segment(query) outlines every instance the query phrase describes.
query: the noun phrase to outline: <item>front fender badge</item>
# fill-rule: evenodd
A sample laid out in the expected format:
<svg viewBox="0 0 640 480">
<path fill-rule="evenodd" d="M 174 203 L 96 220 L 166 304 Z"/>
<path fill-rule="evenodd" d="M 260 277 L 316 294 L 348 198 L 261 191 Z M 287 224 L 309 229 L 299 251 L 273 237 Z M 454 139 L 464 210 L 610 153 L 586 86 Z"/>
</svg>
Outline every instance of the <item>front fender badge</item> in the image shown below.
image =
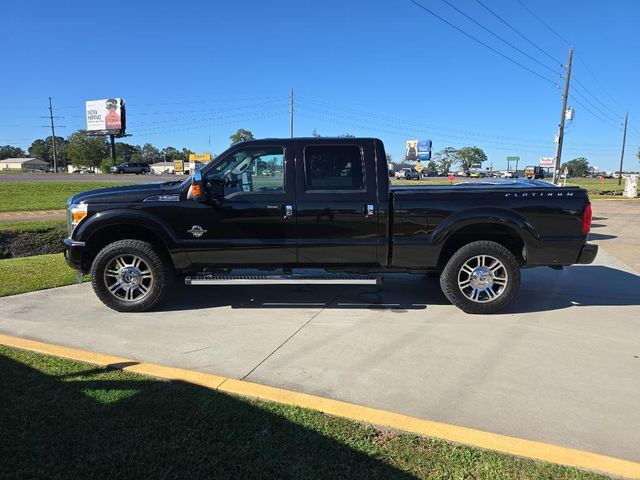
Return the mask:
<svg viewBox="0 0 640 480">
<path fill-rule="evenodd" d="M 187 232 L 192 234 L 194 238 L 199 238 L 203 236 L 203 234 L 207 232 L 207 230 L 203 229 L 203 227 L 199 225 L 193 225 Z"/>
</svg>

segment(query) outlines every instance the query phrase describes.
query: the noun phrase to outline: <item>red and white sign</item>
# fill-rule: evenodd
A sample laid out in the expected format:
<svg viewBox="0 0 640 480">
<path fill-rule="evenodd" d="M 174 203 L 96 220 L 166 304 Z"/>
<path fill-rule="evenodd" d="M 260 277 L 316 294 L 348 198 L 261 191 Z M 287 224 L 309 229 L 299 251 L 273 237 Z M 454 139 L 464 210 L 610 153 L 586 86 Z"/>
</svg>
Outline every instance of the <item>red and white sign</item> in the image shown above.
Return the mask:
<svg viewBox="0 0 640 480">
<path fill-rule="evenodd" d="M 541 157 L 540 160 L 540 167 L 547 168 L 551 168 L 555 166 L 555 158 L 553 157 Z"/>
</svg>

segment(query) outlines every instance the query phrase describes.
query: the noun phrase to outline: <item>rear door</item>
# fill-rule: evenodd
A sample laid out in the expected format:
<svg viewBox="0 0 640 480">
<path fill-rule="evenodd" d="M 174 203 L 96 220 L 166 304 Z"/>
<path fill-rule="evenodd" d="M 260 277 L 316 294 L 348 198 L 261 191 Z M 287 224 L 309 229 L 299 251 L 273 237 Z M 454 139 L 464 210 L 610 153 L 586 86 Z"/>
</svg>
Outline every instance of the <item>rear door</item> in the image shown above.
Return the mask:
<svg viewBox="0 0 640 480">
<path fill-rule="evenodd" d="M 296 180 L 298 263 L 311 266 L 375 265 L 379 263 L 378 254 L 381 242 L 378 225 L 378 206 L 375 167 L 375 154 L 373 140 L 352 142 L 342 141 L 337 142 L 310 140 L 297 140 L 296 145 Z"/>
</svg>

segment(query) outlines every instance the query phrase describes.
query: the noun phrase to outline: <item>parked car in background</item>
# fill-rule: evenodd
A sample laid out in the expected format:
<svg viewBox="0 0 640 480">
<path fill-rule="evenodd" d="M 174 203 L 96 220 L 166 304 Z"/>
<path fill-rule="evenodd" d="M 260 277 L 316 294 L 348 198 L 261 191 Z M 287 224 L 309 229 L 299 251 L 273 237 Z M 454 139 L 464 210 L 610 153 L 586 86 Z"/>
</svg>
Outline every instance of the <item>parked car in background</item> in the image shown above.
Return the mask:
<svg viewBox="0 0 640 480">
<path fill-rule="evenodd" d="M 420 179 L 420 175 L 415 169 L 411 168 L 403 168 L 396 174 L 396 178 L 408 180 L 418 180 Z"/>
<path fill-rule="evenodd" d="M 76 169 L 72 172 L 75 174 L 93 174 L 94 172 L 88 168 L 84 167 L 82 168 Z"/>
<path fill-rule="evenodd" d="M 145 163 L 123 163 L 115 167 L 111 167 L 110 172 L 117 174 L 146 174 L 151 173 L 151 168 L 149 164 Z"/>
<path fill-rule="evenodd" d="M 517 175 L 512 171 L 503 171 L 500 176 L 500 178 L 509 179 L 513 178 L 517 178 Z"/>
</svg>

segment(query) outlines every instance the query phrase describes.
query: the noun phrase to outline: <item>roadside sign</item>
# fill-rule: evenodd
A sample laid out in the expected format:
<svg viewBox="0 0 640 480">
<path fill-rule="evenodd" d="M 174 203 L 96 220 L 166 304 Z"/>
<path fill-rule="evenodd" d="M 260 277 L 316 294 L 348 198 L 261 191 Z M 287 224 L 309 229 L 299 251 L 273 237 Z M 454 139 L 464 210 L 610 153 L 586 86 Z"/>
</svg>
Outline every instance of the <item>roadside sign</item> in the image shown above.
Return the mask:
<svg viewBox="0 0 640 480">
<path fill-rule="evenodd" d="M 554 167 L 555 163 L 555 158 L 553 157 L 541 157 L 540 160 L 540 167 L 546 168 L 550 168 Z"/>
<path fill-rule="evenodd" d="M 184 172 L 184 161 L 182 160 L 174 160 L 174 172 L 177 174 L 183 174 Z"/>
<path fill-rule="evenodd" d="M 420 173 L 423 171 L 424 167 L 420 161 L 418 161 L 414 167 L 417 172 Z"/>
<path fill-rule="evenodd" d="M 212 158 L 210 153 L 205 153 L 207 154 L 189 154 L 188 158 L 189 162 L 193 162 L 198 161 L 203 162 L 207 162 L 211 161 Z"/>
<path fill-rule="evenodd" d="M 563 172 L 564 176 L 567 176 L 569 172 L 568 168 L 566 167 L 565 167 Z"/>
<path fill-rule="evenodd" d="M 454 183 L 455 177 L 454 175 L 450 173 L 448 176 L 448 178 L 451 184 L 453 184 Z"/>
<path fill-rule="evenodd" d="M 520 159 L 520 157 L 516 156 L 508 156 L 507 159 L 508 162 L 518 162 Z"/>
</svg>

